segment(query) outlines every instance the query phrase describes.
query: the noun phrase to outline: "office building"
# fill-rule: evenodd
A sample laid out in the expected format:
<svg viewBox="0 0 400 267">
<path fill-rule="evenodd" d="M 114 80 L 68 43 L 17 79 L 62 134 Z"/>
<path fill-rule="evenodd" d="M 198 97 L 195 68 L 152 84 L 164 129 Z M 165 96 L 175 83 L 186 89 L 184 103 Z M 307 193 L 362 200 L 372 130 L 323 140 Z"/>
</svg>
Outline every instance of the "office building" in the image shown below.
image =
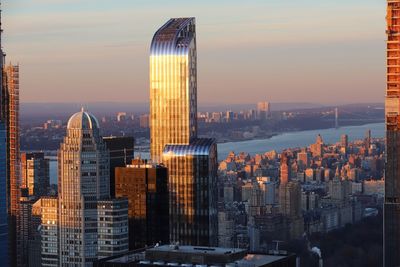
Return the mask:
<svg viewBox="0 0 400 267">
<path fill-rule="evenodd" d="M 128 200 L 124 198 L 117 199 L 100 200 L 97 204 L 98 224 L 98 258 L 108 257 L 126 252 L 128 249 L 129 244 L 128 239 Z"/>
<path fill-rule="evenodd" d="M 56 267 L 61 266 L 59 259 L 59 254 L 60 250 L 59 243 L 59 203 L 57 197 L 42 197 L 39 204 L 40 208 L 41 224 L 40 228 L 41 238 L 41 263 L 43 267 Z"/>
<path fill-rule="evenodd" d="M 49 159 L 46 159 L 43 152 L 38 152 L 30 153 L 23 152 L 21 155 L 21 188 L 27 188 L 30 196 L 34 196 L 39 197 L 47 195 L 50 184 L 49 169 Z"/>
<path fill-rule="evenodd" d="M 59 266 L 92 266 L 93 262 L 101 255 L 108 255 L 127 252 L 127 218 L 122 214 L 126 208 L 123 203 L 117 200 L 110 200 L 109 152 L 99 132 L 99 123 L 94 116 L 83 110 L 72 115 L 67 124 L 67 134 L 58 152 L 59 181 L 58 204 L 58 244 Z M 117 231 L 109 231 L 112 226 L 117 226 Z"/>
<path fill-rule="evenodd" d="M 32 205 L 30 223 L 29 227 L 30 231 L 28 238 L 28 257 L 29 267 L 42 267 L 41 256 L 41 215 L 42 213 L 41 200 L 39 199 Z"/>
<path fill-rule="evenodd" d="M 150 149 L 152 161 L 165 164 L 169 171 L 170 241 L 191 245 L 216 245 L 217 241 L 218 222 L 217 215 L 217 158 L 216 145 L 214 139 L 197 139 L 197 62 L 195 18 L 172 18 L 155 33 L 151 44 L 150 67 Z"/>
<path fill-rule="evenodd" d="M 35 202 L 36 202 L 36 198 L 32 196 L 29 196 L 28 191 L 25 187 L 21 191 L 21 196 L 19 202 L 19 211 L 18 218 L 19 224 L 18 222 L 19 227 L 17 237 L 18 251 L 17 266 L 29 266 L 29 242 L 31 238 L 37 230 L 32 228 L 32 208 Z"/>
<path fill-rule="evenodd" d="M 103 137 L 103 141 L 105 142 L 106 146 L 109 151 L 110 165 L 110 193 L 111 197 L 115 197 L 115 167 L 124 167 L 132 161 L 134 157 L 134 138 L 125 136 L 117 137 L 112 136 L 110 137 Z"/>
<path fill-rule="evenodd" d="M 132 164 L 125 167 L 116 167 L 116 196 L 128 198 L 129 204 L 129 208 L 128 212 L 129 220 L 129 249 L 131 250 L 155 245 L 158 243 L 165 244 L 169 243 L 169 210 L 168 187 L 168 170 L 164 166 L 148 164 L 140 160 L 135 160 Z"/>
<path fill-rule="evenodd" d="M 386 100 L 385 106 L 386 118 L 386 160 L 385 183 L 384 220 L 384 267 L 400 266 L 400 255 L 399 251 L 400 245 L 400 70 L 398 66 L 400 63 L 399 55 L 400 47 L 400 0 L 387 0 L 387 77 Z"/>
</svg>

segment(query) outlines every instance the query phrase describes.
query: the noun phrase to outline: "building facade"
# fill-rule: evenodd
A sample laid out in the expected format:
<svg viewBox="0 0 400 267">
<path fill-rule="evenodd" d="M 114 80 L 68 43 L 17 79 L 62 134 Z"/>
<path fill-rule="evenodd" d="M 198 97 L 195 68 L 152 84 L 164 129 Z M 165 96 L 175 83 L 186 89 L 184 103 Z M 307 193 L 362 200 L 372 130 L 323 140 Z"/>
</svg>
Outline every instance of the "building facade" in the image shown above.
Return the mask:
<svg viewBox="0 0 400 267">
<path fill-rule="evenodd" d="M 19 215 L 20 183 L 20 167 L 19 116 L 19 66 L 10 64 L 4 67 L 4 71 L 6 88 L 6 100 L 7 140 L 7 195 L 9 222 L 9 236 L 10 262 L 11 266 L 19 265 L 18 260 L 21 258 L 19 252 L 20 250 L 18 240 L 19 239 L 18 235 L 20 232 Z"/>
<path fill-rule="evenodd" d="M 111 256 L 128 251 L 128 236 L 127 201 L 123 199 L 110 199 L 109 152 L 99 132 L 99 125 L 97 119 L 92 115 L 83 111 L 74 114 L 69 120 L 67 126 L 67 134 L 58 152 L 58 198 L 52 199 L 42 198 L 42 225 L 42 266 L 80 266 L 91 267 L 99 257 Z"/>
<path fill-rule="evenodd" d="M 28 189 L 29 196 L 33 196 L 38 197 L 45 196 L 48 192 L 50 184 L 49 169 L 49 159 L 46 159 L 43 152 L 28 153 L 24 152 L 21 155 L 21 187 Z"/>
<path fill-rule="evenodd" d="M 56 267 L 60 266 L 59 255 L 60 250 L 59 243 L 59 211 L 58 207 L 59 207 L 58 199 L 54 197 L 43 197 L 39 200 L 40 202 L 40 208 L 41 224 L 40 228 L 41 234 L 41 266 L 48 267 Z"/>
<path fill-rule="evenodd" d="M 169 170 L 170 241 L 191 245 L 217 245 L 218 222 L 217 213 L 217 160 L 216 145 L 214 139 L 197 139 L 197 59 L 195 18 L 172 18 L 155 33 L 151 44 L 150 67 L 150 149 L 152 161 L 157 163 L 162 162 Z"/>
<path fill-rule="evenodd" d="M 97 259 L 97 200 L 109 198 L 109 153 L 99 133 L 99 125 L 97 119 L 92 115 L 82 110 L 71 117 L 68 122 L 66 135 L 58 153 L 59 179 L 59 216 L 60 262 L 60 266 L 90 266 L 93 261 Z"/>
<path fill-rule="evenodd" d="M 99 200 L 97 204 L 98 224 L 98 258 L 108 257 L 126 252 L 129 246 L 128 235 L 128 200 L 124 198 L 118 199 Z"/>
<path fill-rule="evenodd" d="M 195 18 L 175 18 L 170 20 L 159 29 L 155 34 L 151 44 L 150 53 L 150 141 L 151 157 L 154 163 L 161 162 L 163 150 L 166 144 L 189 144 L 197 135 L 197 58 L 196 43 Z"/>
<path fill-rule="evenodd" d="M 400 63 L 400 0 L 387 0 L 387 81 L 385 110 L 386 114 L 386 138 L 387 146 L 385 181 L 384 225 L 384 267 L 400 266 L 400 255 L 399 251 L 400 243 L 400 70 L 398 66 Z"/>
<path fill-rule="evenodd" d="M 120 167 L 116 168 L 116 196 L 128 198 L 129 204 L 129 250 L 142 248 L 148 246 L 153 246 L 159 243 L 165 244 L 169 243 L 169 215 L 168 182 L 168 170 L 164 166 L 148 164 L 139 160 L 125 167 Z"/>
<path fill-rule="evenodd" d="M 111 197 L 115 197 L 115 167 L 123 167 L 130 163 L 134 158 L 134 138 L 132 137 L 123 136 L 117 137 L 112 136 L 110 137 L 103 137 L 103 141 L 104 141 L 110 154 L 110 193 Z"/>
<path fill-rule="evenodd" d="M 217 197 L 218 199 L 217 184 L 217 171 L 218 167 L 217 156 L 217 147 L 214 139 L 197 139 L 189 145 L 167 145 L 164 150 L 163 161 L 169 171 L 170 234 L 170 241 L 182 244 L 207 246 L 208 245 L 217 245 L 218 230 Z"/>
<path fill-rule="evenodd" d="M 0 257 L 5 265 L 9 265 L 9 254 L 8 215 L 7 211 L 8 205 L 8 199 L 7 195 L 8 189 L 7 176 L 8 178 L 7 167 L 7 99 L 7 91 L 5 75 L 4 70 L 4 65 L 5 55 L 2 49 L 1 40 L 2 31 L 1 26 L 1 16 L 0 18 L 0 87 L 1 85 L 0 92 Z"/>
</svg>

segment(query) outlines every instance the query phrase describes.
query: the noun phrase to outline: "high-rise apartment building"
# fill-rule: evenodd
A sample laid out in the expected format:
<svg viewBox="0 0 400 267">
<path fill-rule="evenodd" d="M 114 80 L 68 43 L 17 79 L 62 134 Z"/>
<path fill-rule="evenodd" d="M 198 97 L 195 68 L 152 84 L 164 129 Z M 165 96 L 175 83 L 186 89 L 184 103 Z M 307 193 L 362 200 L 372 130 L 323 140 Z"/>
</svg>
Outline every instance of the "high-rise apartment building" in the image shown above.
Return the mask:
<svg viewBox="0 0 400 267">
<path fill-rule="evenodd" d="M 189 144 L 197 135 L 197 58 L 196 43 L 195 18 L 174 18 L 165 23 L 155 34 L 151 43 L 150 66 L 150 139 L 151 157 L 154 163 L 161 162 L 164 148 L 168 144 Z"/>
<path fill-rule="evenodd" d="M 400 0 L 387 0 L 387 80 L 385 109 L 386 117 L 386 140 L 387 144 L 386 149 L 385 195 L 384 210 L 384 266 L 389 267 L 396 266 L 400 266 L 400 255 L 399 251 L 400 245 L 400 67 Z"/>
<path fill-rule="evenodd" d="M 20 159 L 19 126 L 19 66 L 10 64 L 4 67 L 5 91 L 6 98 L 5 105 L 7 135 L 7 195 L 9 222 L 9 234 L 10 266 L 17 266 L 17 259 L 19 258 L 17 236 L 19 232 L 19 224 L 18 220 L 20 191 Z"/>
<path fill-rule="evenodd" d="M 99 124 L 95 116 L 83 111 L 74 114 L 69 120 L 67 126 L 67 134 L 58 152 L 59 177 L 58 214 L 59 266 L 92 266 L 93 262 L 99 258 L 99 250 L 108 249 L 108 256 L 118 250 L 118 254 L 125 251 L 121 248 L 127 245 L 127 220 L 123 221 L 123 210 L 127 211 L 123 203 L 113 203 L 114 199 L 110 201 L 109 152 L 99 132 Z M 119 231 L 110 231 L 110 223 L 115 219 L 119 219 L 118 226 Z M 103 232 L 107 230 L 107 236 Z M 115 250 L 111 247 L 118 248 Z"/>
<path fill-rule="evenodd" d="M 100 200 L 97 204 L 98 224 L 98 258 L 110 257 L 128 251 L 129 246 L 128 235 L 128 200 L 125 198 L 121 198 L 117 199 Z"/>
<path fill-rule="evenodd" d="M 129 250 L 141 248 L 148 246 L 153 246 L 159 243 L 165 244 L 169 243 L 169 210 L 168 187 L 168 169 L 159 165 L 148 164 L 139 160 L 135 160 L 132 164 L 125 167 L 120 167 L 116 168 L 116 197 L 127 197 L 129 201 Z"/>
<path fill-rule="evenodd" d="M 197 245 L 217 245 L 218 220 L 217 207 L 218 198 L 217 185 L 217 147 L 214 139 L 207 139 L 197 139 L 188 145 L 167 145 L 164 150 L 163 159 L 164 164 L 168 167 L 169 174 L 170 206 L 170 238 L 171 242 L 178 242 L 182 244 Z"/>
<path fill-rule="evenodd" d="M 49 159 L 46 159 L 43 152 L 38 152 L 30 153 L 23 152 L 21 155 L 21 187 L 28 189 L 29 196 L 41 197 L 46 195 L 48 191 L 50 185 L 49 170 Z"/>
<path fill-rule="evenodd" d="M 194 245 L 216 245 L 218 228 L 217 207 L 217 160 L 216 145 L 214 139 L 197 139 L 197 62 L 195 18 L 172 18 L 155 33 L 151 44 L 150 67 L 150 138 L 151 158 L 155 163 L 163 162 L 168 169 L 169 174 L 170 234 L 170 241 Z"/>
</svg>

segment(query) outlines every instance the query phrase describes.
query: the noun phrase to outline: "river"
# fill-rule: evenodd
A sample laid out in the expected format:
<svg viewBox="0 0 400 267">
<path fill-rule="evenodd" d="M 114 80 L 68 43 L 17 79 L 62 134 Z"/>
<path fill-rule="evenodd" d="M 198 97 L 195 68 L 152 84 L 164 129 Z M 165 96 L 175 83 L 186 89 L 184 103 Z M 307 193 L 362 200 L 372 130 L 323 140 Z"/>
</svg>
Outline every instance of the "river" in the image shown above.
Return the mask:
<svg viewBox="0 0 400 267">
<path fill-rule="evenodd" d="M 268 139 L 262 139 L 222 143 L 218 144 L 218 156 L 219 160 L 225 159 L 231 150 L 235 152 L 235 153 L 246 152 L 252 155 L 257 154 L 262 154 L 268 151 L 275 150 L 279 152 L 286 148 L 305 147 L 315 142 L 316 136 L 320 133 L 325 143 L 332 144 L 340 141 L 340 136 L 343 134 L 347 134 L 349 138 L 349 141 L 352 141 L 364 138 L 367 130 L 371 130 L 372 137 L 377 138 L 382 138 L 385 134 L 385 130 L 384 123 L 376 123 L 372 124 L 368 124 L 360 126 L 348 126 L 344 127 L 327 129 L 293 132 L 280 134 Z M 54 157 L 50 162 L 50 183 L 57 183 L 57 162 Z M 146 157 L 147 153 L 142 153 L 142 157 Z"/>
</svg>

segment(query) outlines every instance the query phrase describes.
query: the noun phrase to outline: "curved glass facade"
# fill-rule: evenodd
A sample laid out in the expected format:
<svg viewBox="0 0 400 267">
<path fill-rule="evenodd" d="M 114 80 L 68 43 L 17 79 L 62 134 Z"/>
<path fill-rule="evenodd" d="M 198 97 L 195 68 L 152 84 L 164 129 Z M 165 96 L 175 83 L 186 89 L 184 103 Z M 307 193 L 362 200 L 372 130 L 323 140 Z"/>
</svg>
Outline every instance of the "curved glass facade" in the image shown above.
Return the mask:
<svg viewBox="0 0 400 267">
<path fill-rule="evenodd" d="M 176 18 L 170 20 L 156 32 L 151 43 L 150 66 L 150 117 L 151 157 L 154 162 L 160 162 L 163 149 L 166 144 L 188 144 L 197 134 L 197 65 L 195 22 L 195 18 Z"/>
<path fill-rule="evenodd" d="M 204 245 L 211 246 L 216 245 L 217 229 L 217 214 L 216 209 L 217 199 L 217 170 L 216 145 L 214 139 L 197 139 L 197 60 L 195 18 L 172 18 L 155 33 L 151 44 L 150 65 L 150 138 L 151 159 L 157 163 L 162 162 L 168 168 L 169 178 L 168 182 L 169 191 L 170 241 L 188 245 Z"/>
</svg>

